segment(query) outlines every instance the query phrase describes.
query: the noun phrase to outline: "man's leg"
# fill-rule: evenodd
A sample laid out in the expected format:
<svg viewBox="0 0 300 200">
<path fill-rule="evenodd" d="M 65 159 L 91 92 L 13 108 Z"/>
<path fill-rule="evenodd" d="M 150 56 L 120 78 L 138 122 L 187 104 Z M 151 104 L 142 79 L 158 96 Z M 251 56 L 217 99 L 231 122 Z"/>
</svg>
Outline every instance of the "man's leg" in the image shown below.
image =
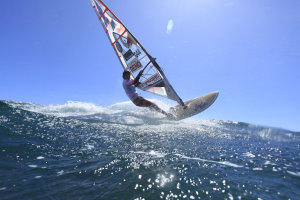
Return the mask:
<svg viewBox="0 0 300 200">
<path fill-rule="evenodd" d="M 148 107 L 152 110 L 154 110 L 163 114 L 167 116 L 169 114 L 167 113 L 161 109 L 155 104 L 147 100 L 142 97 L 138 97 L 138 99 L 134 101 L 134 104 L 137 106 L 144 107 Z"/>
</svg>

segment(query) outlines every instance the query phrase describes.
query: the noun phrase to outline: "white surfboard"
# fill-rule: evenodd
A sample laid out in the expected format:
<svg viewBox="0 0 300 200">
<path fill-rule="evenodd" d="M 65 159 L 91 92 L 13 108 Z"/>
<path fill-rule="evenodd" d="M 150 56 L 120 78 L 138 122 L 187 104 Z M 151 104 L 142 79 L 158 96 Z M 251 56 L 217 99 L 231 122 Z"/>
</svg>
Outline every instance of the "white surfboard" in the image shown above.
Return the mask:
<svg viewBox="0 0 300 200">
<path fill-rule="evenodd" d="M 199 113 L 203 111 L 209 107 L 211 105 L 212 105 L 217 98 L 219 93 L 217 92 L 213 92 L 197 98 L 195 99 L 190 100 L 186 102 L 184 102 L 185 107 L 178 105 L 170 108 L 170 113 L 174 114 L 175 120 L 181 120 L 190 117 Z"/>
</svg>

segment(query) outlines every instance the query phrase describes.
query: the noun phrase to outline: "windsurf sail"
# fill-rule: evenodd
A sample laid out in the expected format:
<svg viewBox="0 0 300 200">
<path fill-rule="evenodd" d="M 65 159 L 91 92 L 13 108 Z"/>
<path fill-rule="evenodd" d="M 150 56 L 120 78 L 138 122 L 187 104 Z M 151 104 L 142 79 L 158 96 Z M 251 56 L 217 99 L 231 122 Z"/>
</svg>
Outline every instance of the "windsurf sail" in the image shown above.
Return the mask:
<svg viewBox="0 0 300 200">
<path fill-rule="evenodd" d="M 90 0 L 91 3 L 108 37 L 110 42 L 124 69 L 130 71 L 134 79 L 140 71 L 144 70 L 142 77 L 140 79 L 141 84 L 138 86 L 141 90 L 153 93 L 176 101 L 182 106 L 185 106 L 182 100 L 175 91 L 172 86 L 169 82 L 160 66 L 158 65 L 156 61 L 146 50 L 130 32 L 124 25 L 108 7 L 100 0 Z"/>
</svg>

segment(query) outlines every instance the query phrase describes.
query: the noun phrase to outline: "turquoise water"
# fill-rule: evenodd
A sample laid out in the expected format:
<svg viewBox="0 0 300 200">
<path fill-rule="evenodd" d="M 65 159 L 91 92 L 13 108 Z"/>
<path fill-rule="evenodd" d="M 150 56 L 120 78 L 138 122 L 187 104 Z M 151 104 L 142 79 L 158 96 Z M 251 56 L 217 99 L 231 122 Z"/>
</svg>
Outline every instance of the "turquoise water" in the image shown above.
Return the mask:
<svg viewBox="0 0 300 200">
<path fill-rule="evenodd" d="M 63 105 L 50 106 L 38 105 L 20 102 L 2 101 L 0 105 L 0 200 L 17 199 L 88 199 L 237 199 L 299 199 L 300 193 L 300 133 L 282 129 L 256 126 L 246 123 L 215 120 L 184 120 L 179 122 L 169 121 L 162 116 L 141 108 L 137 108 L 128 102 L 121 103 L 106 107 L 101 107 L 91 104 L 79 102 L 69 102 Z"/>
</svg>

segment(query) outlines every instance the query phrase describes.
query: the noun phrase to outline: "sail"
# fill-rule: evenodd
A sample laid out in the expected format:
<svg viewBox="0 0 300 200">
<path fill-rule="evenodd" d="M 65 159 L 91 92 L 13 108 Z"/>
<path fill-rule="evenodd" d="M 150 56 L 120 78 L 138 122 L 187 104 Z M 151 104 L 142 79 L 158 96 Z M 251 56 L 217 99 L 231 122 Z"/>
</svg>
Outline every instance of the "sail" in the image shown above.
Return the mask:
<svg viewBox="0 0 300 200">
<path fill-rule="evenodd" d="M 122 65 L 124 69 L 130 71 L 134 79 L 141 70 L 145 69 L 140 79 L 141 84 L 138 87 L 142 90 L 156 94 L 176 101 L 183 106 L 184 104 L 171 85 L 160 67 L 155 60 L 145 49 L 129 31 L 122 23 L 106 5 L 100 0 L 90 0 L 91 3 L 108 37 L 110 42 Z"/>
</svg>

